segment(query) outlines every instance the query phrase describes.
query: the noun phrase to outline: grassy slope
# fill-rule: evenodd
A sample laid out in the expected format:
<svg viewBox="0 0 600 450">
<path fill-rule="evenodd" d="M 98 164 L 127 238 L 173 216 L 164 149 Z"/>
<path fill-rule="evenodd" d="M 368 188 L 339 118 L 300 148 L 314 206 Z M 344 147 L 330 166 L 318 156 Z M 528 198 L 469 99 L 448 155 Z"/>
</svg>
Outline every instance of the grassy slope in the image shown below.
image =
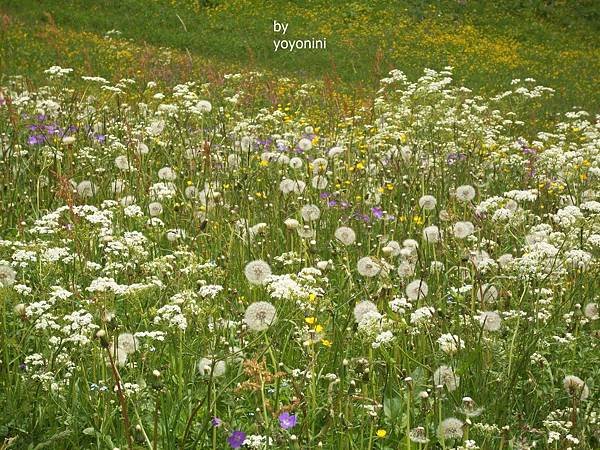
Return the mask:
<svg viewBox="0 0 600 450">
<path fill-rule="evenodd" d="M 530 76 L 559 91 L 550 109 L 565 109 L 576 104 L 596 112 L 600 103 L 595 87 L 600 84 L 600 47 L 597 36 L 600 29 L 600 4 L 592 0 L 569 2 L 543 2 L 539 1 L 474 2 L 439 1 L 435 2 L 378 0 L 366 2 L 322 1 L 262 1 L 250 0 L 212 1 L 213 6 L 205 7 L 196 1 L 134 0 L 100 0 L 93 2 L 82 0 L 3 0 L 1 10 L 33 31 L 52 23 L 56 30 L 72 33 L 89 32 L 99 36 L 112 29 L 120 30 L 124 37 L 136 42 L 175 49 L 219 67 L 249 67 L 302 78 L 320 78 L 325 76 L 348 85 L 370 88 L 391 68 L 399 68 L 414 77 L 425 67 L 440 68 L 446 65 L 455 66 L 457 76 L 469 86 L 489 92 L 501 90 L 513 78 Z M 273 52 L 272 19 L 290 22 L 289 39 L 327 37 L 328 51 Z M 3 72 L 18 74 L 29 58 L 40 59 L 35 51 L 26 53 L 18 42 L 10 51 Z M 59 60 L 77 61 L 84 49 L 68 48 L 63 54 L 59 45 L 45 50 Z M 99 68 L 103 75 L 109 76 L 120 69 L 107 67 L 101 62 L 89 62 L 91 49 L 83 58 L 89 68 Z M 42 40 L 34 31 L 24 39 Z"/>
</svg>

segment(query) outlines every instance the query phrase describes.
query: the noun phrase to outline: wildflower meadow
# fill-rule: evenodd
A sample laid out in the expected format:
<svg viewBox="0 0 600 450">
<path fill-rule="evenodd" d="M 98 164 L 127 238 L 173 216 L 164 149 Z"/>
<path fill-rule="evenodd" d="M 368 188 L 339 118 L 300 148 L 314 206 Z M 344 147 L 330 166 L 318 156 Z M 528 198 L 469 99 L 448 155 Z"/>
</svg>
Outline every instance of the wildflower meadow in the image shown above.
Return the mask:
<svg viewBox="0 0 600 450">
<path fill-rule="evenodd" d="M 302 449 L 459 450 L 516 449 L 600 449 L 600 124 L 598 112 L 569 104 L 556 113 L 559 86 L 544 85 L 530 77 L 516 77 L 478 92 L 456 77 L 454 67 L 422 68 L 417 75 L 394 67 L 360 95 L 324 80 L 278 75 L 251 67 L 187 73 L 184 81 L 173 76 L 185 67 L 186 56 L 163 47 L 126 77 L 89 72 L 90 64 L 62 63 L 1 74 L 0 90 L 0 449 Z M 105 49 L 107 64 L 122 63 L 123 54 L 142 51 L 113 31 L 97 39 Z M 12 45 L 21 41 L 24 54 L 41 43 L 22 33 L 27 22 L 3 31 Z M 573 97 L 597 106 L 598 93 L 589 88 L 587 98 Z"/>
</svg>

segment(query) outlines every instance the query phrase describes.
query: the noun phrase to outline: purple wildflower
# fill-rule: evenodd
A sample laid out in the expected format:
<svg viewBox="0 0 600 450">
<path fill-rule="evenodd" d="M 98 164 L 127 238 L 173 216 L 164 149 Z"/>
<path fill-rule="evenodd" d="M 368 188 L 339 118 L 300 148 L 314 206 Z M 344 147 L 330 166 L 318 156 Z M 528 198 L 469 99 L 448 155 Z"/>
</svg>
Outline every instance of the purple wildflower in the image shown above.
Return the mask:
<svg viewBox="0 0 600 450">
<path fill-rule="evenodd" d="M 60 128 L 55 125 L 55 124 L 45 125 L 46 132 L 49 134 L 60 134 Z"/>
<path fill-rule="evenodd" d="M 220 427 L 222 424 L 223 423 L 221 419 L 217 417 L 213 417 L 211 420 L 211 425 L 214 427 Z"/>
<path fill-rule="evenodd" d="M 371 210 L 373 216 L 379 219 L 381 219 L 383 216 L 383 211 L 381 208 L 377 207 L 373 207 Z"/>
<path fill-rule="evenodd" d="M 368 215 L 360 213 L 361 212 L 355 212 L 354 214 L 354 218 L 358 220 L 361 220 L 366 223 L 370 222 L 370 218 Z"/>
<path fill-rule="evenodd" d="M 262 146 L 265 150 L 271 146 L 272 142 L 272 140 L 268 138 L 264 140 L 257 140 L 257 146 Z"/>
<path fill-rule="evenodd" d="M 231 434 L 227 440 L 228 443 L 231 447 L 232 448 L 236 449 L 241 447 L 246 439 L 246 433 L 239 431 L 236 430 Z"/>
<path fill-rule="evenodd" d="M 297 417 L 294 415 L 292 415 L 287 412 L 284 412 L 279 415 L 279 421 L 281 428 L 286 429 L 290 429 L 294 427 L 296 425 L 297 421 Z"/>
</svg>

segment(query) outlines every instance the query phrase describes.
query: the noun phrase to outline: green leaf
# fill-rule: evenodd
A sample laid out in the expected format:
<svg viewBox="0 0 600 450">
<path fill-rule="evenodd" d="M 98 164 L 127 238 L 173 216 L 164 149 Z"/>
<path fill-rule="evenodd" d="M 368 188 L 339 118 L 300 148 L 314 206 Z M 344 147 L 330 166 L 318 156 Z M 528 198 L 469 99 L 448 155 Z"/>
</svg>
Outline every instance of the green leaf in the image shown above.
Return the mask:
<svg viewBox="0 0 600 450">
<path fill-rule="evenodd" d="M 395 421 L 398 417 L 401 412 L 402 400 L 398 397 L 385 397 L 383 404 L 384 410 L 384 414 L 387 419 L 391 421 Z"/>
</svg>

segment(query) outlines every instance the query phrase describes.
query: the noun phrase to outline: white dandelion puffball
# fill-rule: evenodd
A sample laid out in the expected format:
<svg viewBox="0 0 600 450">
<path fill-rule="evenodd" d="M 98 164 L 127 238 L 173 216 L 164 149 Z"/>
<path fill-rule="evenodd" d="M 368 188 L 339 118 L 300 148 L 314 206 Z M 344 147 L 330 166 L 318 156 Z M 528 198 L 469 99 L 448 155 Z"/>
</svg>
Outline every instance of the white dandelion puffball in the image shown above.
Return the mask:
<svg viewBox="0 0 600 450">
<path fill-rule="evenodd" d="M 167 230 L 166 235 L 167 240 L 170 242 L 174 242 L 180 239 L 182 239 L 186 237 L 186 235 L 185 230 L 181 229 L 170 229 L 172 230 Z"/>
<path fill-rule="evenodd" d="M 439 242 L 440 238 L 440 232 L 438 227 L 434 225 L 430 225 L 432 226 L 428 226 L 423 229 L 423 235 L 424 239 L 427 243 L 431 243 L 431 244 Z"/>
<path fill-rule="evenodd" d="M 474 400 L 470 397 L 466 396 L 462 398 L 462 406 L 458 410 L 463 414 L 468 417 L 475 417 L 479 416 L 483 412 L 484 408 L 478 407 Z"/>
<path fill-rule="evenodd" d="M 290 157 L 284 154 L 276 154 L 276 162 L 281 165 L 288 165 L 289 163 Z"/>
<path fill-rule="evenodd" d="M 584 316 L 591 320 L 598 320 L 600 317 L 600 315 L 597 303 L 589 303 L 584 306 L 583 312 Z"/>
<path fill-rule="evenodd" d="M 422 280 L 414 280 L 408 284 L 405 290 L 406 295 L 410 301 L 414 301 L 426 297 L 428 293 L 428 286 L 426 282 Z"/>
<path fill-rule="evenodd" d="M 297 157 L 292 157 L 294 158 L 291 158 L 288 164 L 293 169 L 300 169 L 303 165 L 303 161 L 301 158 Z"/>
<path fill-rule="evenodd" d="M 472 200 L 475 198 L 476 192 L 474 188 L 472 186 L 468 185 L 463 185 L 456 188 L 455 195 L 457 199 L 461 202 L 467 202 Z"/>
<path fill-rule="evenodd" d="M 484 284 L 477 289 L 477 297 L 480 302 L 487 303 L 492 303 L 496 301 L 499 295 L 498 289 L 494 285 Z"/>
<path fill-rule="evenodd" d="M 314 221 L 318 220 L 321 214 L 320 210 L 317 205 L 312 204 L 308 204 L 310 205 L 304 205 L 301 210 L 301 215 L 304 220 L 308 222 L 309 221 Z"/>
<path fill-rule="evenodd" d="M 130 206 L 135 204 L 136 200 L 137 199 L 133 196 L 129 195 L 130 196 L 126 196 L 120 199 L 120 205 L 124 207 Z"/>
<path fill-rule="evenodd" d="M 310 139 L 306 138 L 302 138 L 298 143 L 298 148 L 303 151 L 307 151 L 311 149 L 312 147 L 312 142 Z"/>
<path fill-rule="evenodd" d="M 454 369 L 446 365 L 442 365 L 434 372 L 433 376 L 434 386 L 444 386 L 449 392 L 455 391 L 459 387 L 460 383 L 460 377 L 456 375 Z"/>
<path fill-rule="evenodd" d="M 266 262 L 262 260 L 256 260 L 248 263 L 245 267 L 244 272 L 247 279 L 250 283 L 256 285 L 261 285 L 265 283 L 270 275 L 271 277 L 272 271 L 270 265 Z"/>
<path fill-rule="evenodd" d="M 296 229 L 297 233 L 301 238 L 306 239 L 314 239 L 316 236 L 316 230 L 312 229 L 307 225 L 302 226 L 304 227 L 299 227 Z"/>
<path fill-rule="evenodd" d="M 480 323 L 485 331 L 490 331 L 492 332 L 501 330 L 502 321 L 501 317 L 497 312 L 493 311 L 485 311 L 480 313 L 477 319 Z"/>
<path fill-rule="evenodd" d="M 415 443 L 424 444 L 428 443 L 429 439 L 427 437 L 427 433 L 424 427 L 420 426 L 410 430 L 409 435 L 410 440 Z M 425 390 L 420 392 L 427 394 Z"/>
<path fill-rule="evenodd" d="M 242 161 L 239 155 L 235 154 L 231 154 L 227 156 L 227 163 L 230 168 L 236 168 L 240 166 L 242 162 Z"/>
<path fill-rule="evenodd" d="M 412 251 L 416 251 L 419 247 L 419 245 L 417 241 L 413 239 L 405 239 L 402 243 L 403 247 L 404 247 L 411 250 Z"/>
<path fill-rule="evenodd" d="M 580 378 L 574 375 L 567 375 L 563 380 L 563 385 L 565 390 L 570 396 L 580 400 L 584 400 L 588 398 L 589 394 L 589 389 L 586 383 Z"/>
<path fill-rule="evenodd" d="M 125 189 L 126 185 L 125 181 L 120 179 L 113 180 L 110 186 L 110 189 L 113 194 L 118 194 L 122 193 Z"/>
<path fill-rule="evenodd" d="M 328 184 L 328 181 L 326 177 L 322 175 L 317 175 L 312 178 L 311 183 L 312 187 L 316 189 L 320 189 L 321 190 L 326 188 Z"/>
<path fill-rule="evenodd" d="M 15 283 L 16 273 L 8 264 L 0 264 L 0 287 L 6 287 L 11 286 Z"/>
<path fill-rule="evenodd" d="M 380 264 L 372 258 L 368 256 L 359 259 L 357 263 L 357 269 L 360 275 L 367 277 L 374 277 L 378 275 L 381 269 Z"/>
<path fill-rule="evenodd" d="M 126 171 L 130 169 L 130 164 L 128 159 L 126 155 L 120 155 L 115 158 L 115 165 L 119 170 Z"/>
<path fill-rule="evenodd" d="M 212 375 L 213 378 L 219 377 L 225 374 L 226 370 L 226 365 L 225 361 L 221 360 L 216 361 L 213 359 L 204 357 L 199 360 L 197 364 L 198 371 L 202 376 L 209 377 Z"/>
<path fill-rule="evenodd" d="M 243 152 L 248 152 L 253 149 L 252 148 L 253 141 L 251 137 L 249 136 L 243 136 L 241 139 L 240 143 L 240 147 Z"/>
<path fill-rule="evenodd" d="M 328 162 L 327 159 L 323 158 L 317 158 L 312 161 L 312 169 L 313 175 L 316 175 L 325 173 L 328 166 Z"/>
<path fill-rule="evenodd" d="M 159 168 L 158 175 L 159 179 L 167 181 L 174 181 L 176 178 L 176 173 L 172 168 L 168 167 L 164 167 L 160 169 Z"/>
<path fill-rule="evenodd" d="M 112 348 L 109 350 L 115 360 L 115 364 L 120 367 L 122 367 L 126 365 L 128 357 L 128 353 L 126 351 L 119 347 L 116 348 Z M 110 362 L 107 363 L 110 364 Z"/>
<path fill-rule="evenodd" d="M 163 211 L 163 207 L 161 203 L 157 202 L 151 202 L 148 206 L 149 215 L 152 217 L 156 217 L 161 215 Z"/>
<path fill-rule="evenodd" d="M 149 153 L 149 147 L 145 144 L 143 142 L 139 142 L 136 147 L 135 151 L 137 155 L 145 155 Z"/>
<path fill-rule="evenodd" d="M 92 182 L 88 180 L 84 180 L 79 183 L 76 188 L 78 195 L 83 198 L 89 198 L 94 196 L 96 191 L 96 187 Z"/>
<path fill-rule="evenodd" d="M 463 435 L 463 429 L 464 423 L 460 419 L 454 418 L 447 418 L 439 424 L 437 433 L 440 440 L 462 439 Z"/>
<path fill-rule="evenodd" d="M 514 257 L 510 254 L 504 254 L 497 258 L 498 265 L 502 268 L 507 267 L 514 259 Z"/>
<path fill-rule="evenodd" d="M 121 333 L 117 338 L 117 347 L 128 354 L 136 351 L 138 347 L 137 338 L 133 334 L 129 333 Z"/>
<path fill-rule="evenodd" d="M 344 148 L 340 146 L 335 146 L 330 149 L 327 154 L 329 158 L 334 158 L 338 156 L 344 152 Z"/>
<path fill-rule="evenodd" d="M 210 113 L 212 110 L 212 105 L 209 101 L 205 100 L 201 100 L 196 104 L 196 108 L 199 112 L 204 113 Z"/>
<path fill-rule="evenodd" d="M 164 131 L 165 127 L 166 124 L 164 120 L 155 120 L 147 127 L 147 131 L 150 136 L 158 136 Z"/>
<path fill-rule="evenodd" d="M 437 202 L 436 198 L 431 195 L 425 195 L 420 198 L 418 203 L 421 208 L 425 210 L 432 210 L 436 208 Z"/>
<path fill-rule="evenodd" d="M 284 221 L 284 224 L 288 230 L 293 230 L 297 229 L 300 225 L 299 221 L 295 219 L 291 218 L 289 218 Z"/>
<path fill-rule="evenodd" d="M 402 248 L 398 242 L 394 240 L 391 240 L 386 243 L 384 248 L 386 252 L 389 256 L 396 257 L 400 255 Z"/>
<path fill-rule="evenodd" d="M 20 303 L 16 305 L 15 305 L 13 309 L 14 313 L 22 317 L 26 317 L 27 313 L 26 312 L 26 306 L 24 303 Z M 0 285 L 1 287 L 1 283 Z"/>
<path fill-rule="evenodd" d="M 438 216 L 440 220 L 446 222 L 450 220 L 451 218 L 451 217 L 450 213 L 446 210 L 440 210 Z"/>
<path fill-rule="evenodd" d="M 406 278 L 411 277 L 414 275 L 415 271 L 415 265 L 408 261 L 403 261 L 399 264 L 397 272 L 398 274 L 401 278 Z"/>
<path fill-rule="evenodd" d="M 295 181 L 287 178 L 283 178 L 279 184 L 279 188 L 281 192 L 285 195 L 286 195 L 294 191 L 296 185 Z"/>
<path fill-rule="evenodd" d="M 334 234 L 335 238 L 340 242 L 345 245 L 350 245 L 354 243 L 356 239 L 356 235 L 353 229 L 345 226 L 337 228 Z"/>
<path fill-rule="evenodd" d="M 244 315 L 244 322 L 251 331 L 263 331 L 265 330 L 276 321 L 276 309 L 271 303 L 264 301 L 260 301 L 251 304 L 248 306 Z"/>
<path fill-rule="evenodd" d="M 306 183 L 302 180 L 296 180 L 295 186 L 294 189 L 294 193 L 298 194 L 302 194 L 304 191 L 306 187 Z"/>
<path fill-rule="evenodd" d="M 454 236 L 459 239 L 463 239 L 467 237 L 472 234 L 475 230 L 474 226 L 471 222 L 467 221 L 460 221 L 454 224 L 453 230 Z"/>
<path fill-rule="evenodd" d="M 198 197 L 198 189 L 194 186 L 187 186 L 184 191 L 184 195 L 189 199 L 193 199 Z"/>
<path fill-rule="evenodd" d="M 369 314 L 374 313 L 378 313 L 378 309 L 376 305 L 372 301 L 365 300 L 356 304 L 353 311 L 354 316 L 357 323 L 361 322 L 362 319 Z"/>
</svg>

